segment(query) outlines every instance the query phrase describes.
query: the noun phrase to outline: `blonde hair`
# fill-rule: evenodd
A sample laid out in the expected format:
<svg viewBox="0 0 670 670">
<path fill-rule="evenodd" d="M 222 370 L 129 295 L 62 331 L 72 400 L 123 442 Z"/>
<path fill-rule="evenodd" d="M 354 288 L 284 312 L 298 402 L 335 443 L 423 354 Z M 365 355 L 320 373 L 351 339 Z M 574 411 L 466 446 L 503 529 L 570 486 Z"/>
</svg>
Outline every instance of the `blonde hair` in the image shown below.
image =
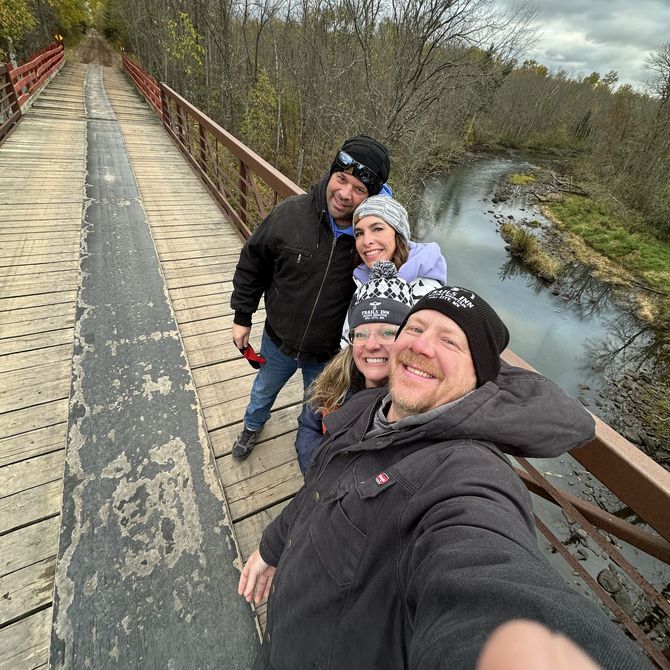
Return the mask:
<svg viewBox="0 0 670 670">
<path fill-rule="evenodd" d="M 330 413 L 342 405 L 349 390 L 355 393 L 365 388 L 365 378 L 355 365 L 351 346 L 347 346 L 347 348 L 339 352 L 326 366 L 319 376 L 315 379 L 310 388 L 310 401 L 317 411 L 323 415 Z"/>
</svg>

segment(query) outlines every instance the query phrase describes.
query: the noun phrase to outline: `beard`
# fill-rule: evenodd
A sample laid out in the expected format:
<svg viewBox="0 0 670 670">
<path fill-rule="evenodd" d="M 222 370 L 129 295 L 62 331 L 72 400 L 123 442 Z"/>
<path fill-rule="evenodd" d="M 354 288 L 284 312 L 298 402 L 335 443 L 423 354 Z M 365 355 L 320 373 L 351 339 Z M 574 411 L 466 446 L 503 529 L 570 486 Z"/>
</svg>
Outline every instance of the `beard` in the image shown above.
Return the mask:
<svg viewBox="0 0 670 670">
<path fill-rule="evenodd" d="M 411 388 L 408 388 L 400 377 L 399 370 L 401 366 L 413 367 L 426 373 L 439 380 L 443 379 L 440 370 L 429 360 L 408 350 L 403 350 L 392 360 L 389 381 L 389 391 L 392 403 L 404 416 L 408 416 L 422 413 L 434 408 L 436 401 L 436 393 L 413 393 Z"/>
<path fill-rule="evenodd" d="M 463 397 L 476 388 L 476 376 L 473 368 L 471 374 L 459 372 L 452 376 L 448 375 L 432 360 L 408 350 L 404 350 L 395 355 L 391 354 L 391 359 L 389 381 L 389 391 L 395 420 L 409 416 L 420 414 Z M 431 375 L 438 383 L 423 385 L 419 379 L 415 381 L 406 377 L 402 370 L 403 366 L 413 368 Z"/>
</svg>

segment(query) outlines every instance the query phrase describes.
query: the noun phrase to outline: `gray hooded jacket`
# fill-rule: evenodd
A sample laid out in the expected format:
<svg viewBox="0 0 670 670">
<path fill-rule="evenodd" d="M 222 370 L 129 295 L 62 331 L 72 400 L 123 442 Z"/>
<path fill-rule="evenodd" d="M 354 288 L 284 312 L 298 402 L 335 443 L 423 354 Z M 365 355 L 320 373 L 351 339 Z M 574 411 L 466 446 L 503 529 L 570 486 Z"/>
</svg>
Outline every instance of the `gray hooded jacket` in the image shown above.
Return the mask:
<svg viewBox="0 0 670 670">
<path fill-rule="evenodd" d="M 386 390 L 362 391 L 326 419 L 327 438 L 316 454 L 302 490 L 264 532 L 260 548 L 262 558 L 277 568 L 270 595 L 266 636 L 256 667 L 284 669 L 473 668 L 484 641 L 499 624 L 518 617 L 539 621 L 575 640 L 605 668 L 647 668 L 641 653 L 594 607 L 572 590 L 541 556 L 537 547 L 529 495 L 500 449 L 525 456 L 553 456 L 590 441 L 594 435 L 594 420 L 582 407 L 541 375 L 505 365 L 495 384 L 491 381 L 422 423 L 369 436 L 369 429 Z"/>
</svg>

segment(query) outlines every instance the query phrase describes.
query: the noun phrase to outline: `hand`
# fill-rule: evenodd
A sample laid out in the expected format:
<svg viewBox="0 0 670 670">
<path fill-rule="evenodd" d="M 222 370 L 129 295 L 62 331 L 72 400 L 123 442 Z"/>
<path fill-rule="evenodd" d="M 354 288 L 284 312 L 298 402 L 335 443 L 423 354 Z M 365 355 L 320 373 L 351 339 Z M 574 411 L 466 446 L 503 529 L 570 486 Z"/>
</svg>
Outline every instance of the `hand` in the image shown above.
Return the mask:
<svg viewBox="0 0 670 670">
<path fill-rule="evenodd" d="M 253 596 L 256 605 L 260 605 L 261 601 L 268 597 L 276 568 L 266 563 L 262 558 L 258 548 L 249 558 L 243 569 L 238 586 L 238 594 L 244 597 L 247 602 L 251 602 Z"/>
<path fill-rule="evenodd" d="M 496 629 L 485 645 L 478 661 L 477 670 L 599 670 L 599 666 L 588 657 L 584 651 L 563 635 L 553 633 L 540 623 L 518 619 L 510 621 Z"/>
<path fill-rule="evenodd" d="M 244 349 L 248 345 L 249 341 L 249 337 L 251 330 L 251 326 L 242 326 L 237 324 L 233 324 L 232 330 L 232 334 L 233 340 L 235 344 L 238 349 Z"/>
</svg>

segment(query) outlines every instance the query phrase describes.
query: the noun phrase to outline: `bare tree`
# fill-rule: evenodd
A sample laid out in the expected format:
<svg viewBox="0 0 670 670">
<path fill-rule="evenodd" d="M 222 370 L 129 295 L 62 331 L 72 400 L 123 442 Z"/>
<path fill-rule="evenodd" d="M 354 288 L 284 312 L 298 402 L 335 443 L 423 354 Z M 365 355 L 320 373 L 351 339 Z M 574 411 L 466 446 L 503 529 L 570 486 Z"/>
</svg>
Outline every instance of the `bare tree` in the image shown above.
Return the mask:
<svg viewBox="0 0 670 670">
<path fill-rule="evenodd" d="M 652 81 L 649 85 L 650 90 L 660 98 L 662 106 L 666 104 L 670 98 L 670 42 L 666 42 L 653 52 L 647 56 L 645 62 L 646 68 L 652 72 L 654 77 Z"/>
</svg>

